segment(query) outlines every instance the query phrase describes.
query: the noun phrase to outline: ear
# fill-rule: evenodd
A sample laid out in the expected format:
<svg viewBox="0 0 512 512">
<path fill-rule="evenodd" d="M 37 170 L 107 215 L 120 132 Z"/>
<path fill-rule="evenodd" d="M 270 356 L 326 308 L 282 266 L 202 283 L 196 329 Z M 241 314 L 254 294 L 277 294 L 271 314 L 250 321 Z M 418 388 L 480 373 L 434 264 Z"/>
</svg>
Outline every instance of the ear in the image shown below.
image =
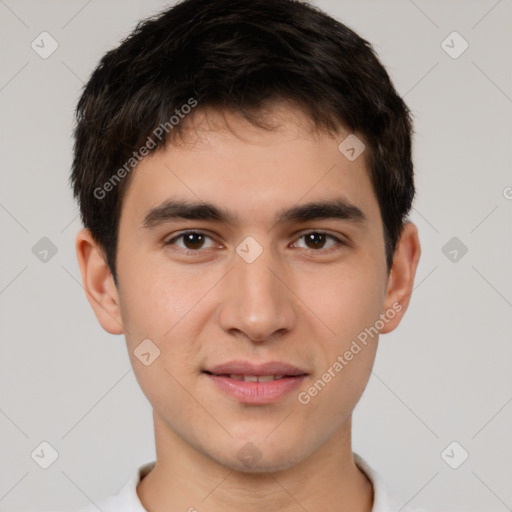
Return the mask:
<svg viewBox="0 0 512 512">
<path fill-rule="evenodd" d="M 97 318 L 104 330 L 112 334 L 123 334 L 124 330 L 120 313 L 118 291 L 115 284 L 102 249 L 94 239 L 88 229 L 82 229 L 76 236 L 75 246 L 83 284 L 87 298 L 92 307 Z"/>
<path fill-rule="evenodd" d="M 406 311 L 409 304 L 421 251 L 417 227 L 411 222 L 405 222 L 402 233 L 395 250 L 392 268 L 391 267 L 384 303 L 384 308 L 382 312 L 389 319 L 379 333 L 384 334 L 393 330 L 397 327 Z"/>
</svg>

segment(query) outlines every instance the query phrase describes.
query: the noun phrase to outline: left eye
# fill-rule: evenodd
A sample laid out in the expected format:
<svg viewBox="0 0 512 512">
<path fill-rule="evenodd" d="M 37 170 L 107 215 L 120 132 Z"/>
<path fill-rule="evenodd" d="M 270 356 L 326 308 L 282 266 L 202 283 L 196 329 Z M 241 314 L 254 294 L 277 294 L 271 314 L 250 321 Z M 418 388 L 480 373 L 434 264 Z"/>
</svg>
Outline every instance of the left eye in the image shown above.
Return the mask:
<svg viewBox="0 0 512 512">
<path fill-rule="evenodd" d="M 307 249 L 318 250 L 325 249 L 324 245 L 329 238 L 332 242 L 330 246 L 327 249 L 342 244 L 341 240 L 327 233 L 323 232 L 319 232 L 315 231 L 304 234 L 299 237 L 299 241 L 300 240 L 304 239 Z"/>
<path fill-rule="evenodd" d="M 211 243 L 209 247 L 205 247 L 205 241 L 208 239 L 213 242 L 212 238 L 204 233 L 191 231 L 189 232 L 184 232 L 166 241 L 165 240 L 165 245 L 175 245 L 182 249 L 190 251 L 197 252 L 201 249 L 214 247 L 215 243 Z M 329 249 L 338 245 L 343 245 L 342 241 L 336 237 L 327 233 L 318 231 L 313 231 L 304 234 L 299 237 L 298 240 L 303 240 L 306 245 L 304 248 L 316 251 L 324 249 Z M 330 240 L 331 242 L 330 246 L 325 247 L 325 244 Z M 182 241 L 181 245 L 176 242 L 181 240 Z"/>
</svg>

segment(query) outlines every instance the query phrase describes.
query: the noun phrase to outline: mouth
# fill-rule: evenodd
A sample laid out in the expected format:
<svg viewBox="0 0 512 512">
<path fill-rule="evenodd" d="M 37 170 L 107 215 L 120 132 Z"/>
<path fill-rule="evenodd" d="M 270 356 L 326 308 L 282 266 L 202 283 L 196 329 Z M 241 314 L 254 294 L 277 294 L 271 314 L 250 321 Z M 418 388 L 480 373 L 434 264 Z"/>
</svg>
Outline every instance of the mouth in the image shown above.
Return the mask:
<svg viewBox="0 0 512 512">
<path fill-rule="evenodd" d="M 275 379 L 287 377 L 303 376 L 309 374 L 306 370 L 294 365 L 277 361 L 273 361 L 257 364 L 245 361 L 232 361 L 204 369 L 203 372 L 218 375 L 240 377 L 274 377 Z"/>
<path fill-rule="evenodd" d="M 281 380 L 284 378 L 293 378 L 298 376 L 280 375 L 255 375 L 233 374 L 216 374 L 206 371 L 205 373 L 211 375 L 215 375 L 229 378 L 234 380 L 248 382 L 271 382 L 277 380 Z"/>
<path fill-rule="evenodd" d="M 272 362 L 256 365 L 251 363 L 234 361 L 201 371 L 215 384 L 217 389 L 242 403 L 260 405 L 274 403 L 282 399 L 298 386 L 310 373 L 290 364 L 278 362 Z"/>
</svg>

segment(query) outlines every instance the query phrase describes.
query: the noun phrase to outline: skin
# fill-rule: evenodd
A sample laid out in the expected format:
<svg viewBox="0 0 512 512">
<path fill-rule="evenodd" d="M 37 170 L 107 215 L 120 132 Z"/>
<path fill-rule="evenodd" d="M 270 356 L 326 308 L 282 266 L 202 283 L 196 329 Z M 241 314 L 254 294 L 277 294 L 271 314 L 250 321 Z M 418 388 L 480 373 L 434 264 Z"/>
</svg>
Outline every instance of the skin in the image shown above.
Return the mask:
<svg viewBox="0 0 512 512">
<path fill-rule="evenodd" d="M 335 135 L 316 132 L 304 116 L 290 105 L 276 105 L 270 114 L 278 128 L 262 130 L 230 112 L 198 111 L 187 123 L 186 138 L 146 157 L 133 173 L 122 204 L 117 258 L 118 284 L 116 288 L 102 251 L 86 229 L 77 234 L 76 247 L 84 288 L 101 326 L 111 334 L 124 334 L 135 376 L 153 408 L 157 462 L 154 470 L 136 487 L 140 499 L 147 511 L 195 510 L 214 512 L 275 510 L 312 512 L 324 510 L 371 512 L 373 498 L 372 485 L 354 462 L 351 445 L 351 416 L 369 380 L 378 344 L 377 335 L 305 406 L 296 396 L 311 387 L 364 330 L 397 304 L 402 308 L 380 330 L 381 334 L 395 330 L 408 306 L 420 253 L 417 228 L 407 222 L 396 249 L 391 273 L 386 269 L 382 220 L 365 164 L 364 153 L 352 163 L 337 148 L 348 132 L 341 130 Z M 284 361 L 310 373 L 299 388 L 275 403 L 264 405 L 244 404 L 221 392 L 202 371 L 205 367 L 236 359 L 255 362 Z M 210 202 L 239 216 L 235 224 L 214 221 L 175 219 L 149 229 L 142 226 L 147 211 L 170 198 Z M 324 219 L 276 223 L 276 212 L 296 205 L 341 197 L 364 212 L 365 222 L 337 219 Z M 160 356 L 149 366 L 142 365 L 133 352 L 148 337 L 159 348 Z M 235 250 L 247 236 L 252 236 L 264 250 L 254 262 L 248 264 Z M 249 468 L 236 455 L 249 442 L 256 447 L 262 458 Z M 199 231 L 209 236 L 189 244 L 185 238 L 174 239 L 174 245 L 163 245 L 184 230 Z M 302 235 L 322 230 L 346 243 L 341 245 L 329 237 L 312 244 Z"/>
</svg>

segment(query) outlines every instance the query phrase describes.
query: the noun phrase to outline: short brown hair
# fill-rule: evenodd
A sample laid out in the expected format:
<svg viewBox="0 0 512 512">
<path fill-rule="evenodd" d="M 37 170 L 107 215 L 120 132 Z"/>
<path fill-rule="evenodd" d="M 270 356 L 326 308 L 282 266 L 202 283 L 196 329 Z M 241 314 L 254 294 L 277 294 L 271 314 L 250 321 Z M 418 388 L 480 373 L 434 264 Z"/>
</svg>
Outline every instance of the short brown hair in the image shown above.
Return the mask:
<svg viewBox="0 0 512 512">
<path fill-rule="evenodd" d="M 256 125 L 262 126 L 260 115 L 263 107 L 275 100 L 288 100 L 294 103 L 319 127 L 333 132 L 341 125 L 361 135 L 366 146 L 365 156 L 382 217 L 388 270 L 392 265 L 394 250 L 414 196 L 413 167 L 411 156 L 412 125 L 409 110 L 395 90 L 389 77 L 369 43 L 343 24 L 302 0 L 184 0 L 161 13 L 139 23 L 131 34 L 116 48 L 106 53 L 88 81 L 77 106 L 74 153 L 71 181 L 75 196 L 79 202 L 82 221 L 105 252 L 107 262 L 116 282 L 116 252 L 121 202 L 133 169 L 141 158 L 140 150 L 145 147 L 151 151 L 163 147 L 182 131 L 183 123 L 172 123 L 171 118 L 185 112 L 187 106 L 196 109 L 215 107 L 237 112 Z M 154 132 L 163 126 L 167 128 L 159 139 Z"/>
</svg>

